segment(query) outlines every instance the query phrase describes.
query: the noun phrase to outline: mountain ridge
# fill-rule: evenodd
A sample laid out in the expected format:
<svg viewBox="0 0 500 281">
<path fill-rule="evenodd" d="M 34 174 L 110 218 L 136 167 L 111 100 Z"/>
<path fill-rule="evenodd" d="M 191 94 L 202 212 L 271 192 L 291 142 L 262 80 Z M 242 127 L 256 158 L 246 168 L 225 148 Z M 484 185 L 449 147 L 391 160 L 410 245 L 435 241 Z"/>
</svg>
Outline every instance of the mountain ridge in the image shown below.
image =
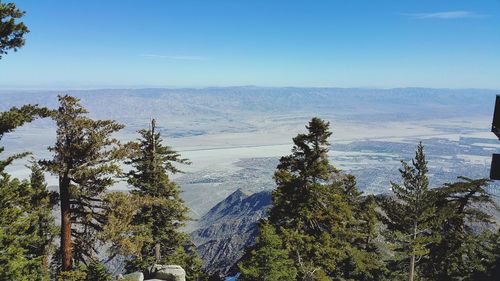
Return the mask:
<svg viewBox="0 0 500 281">
<path fill-rule="evenodd" d="M 199 228 L 190 234 L 204 263 L 204 268 L 211 273 L 227 274 L 236 263 L 242 256 L 245 248 L 253 244 L 255 238 L 258 230 L 257 226 L 259 221 L 267 215 L 267 210 L 271 205 L 272 195 L 272 191 L 263 191 L 252 194 L 247 193 L 239 188 L 215 206 L 200 219 Z"/>
</svg>

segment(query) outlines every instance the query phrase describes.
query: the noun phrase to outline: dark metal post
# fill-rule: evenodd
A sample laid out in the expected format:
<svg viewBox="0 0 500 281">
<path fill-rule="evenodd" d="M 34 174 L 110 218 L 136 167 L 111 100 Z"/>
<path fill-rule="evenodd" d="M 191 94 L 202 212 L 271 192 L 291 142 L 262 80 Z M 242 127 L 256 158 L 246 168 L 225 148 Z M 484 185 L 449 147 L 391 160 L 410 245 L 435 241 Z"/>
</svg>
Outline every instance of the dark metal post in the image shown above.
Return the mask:
<svg viewBox="0 0 500 281">
<path fill-rule="evenodd" d="M 494 111 L 492 125 L 491 130 L 500 140 L 500 95 L 497 95 L 496 98 L 495 108 Z M 490 170 L 490 179 L 495 180 L 500 180 L 500 154 L 493 154 L 492 159 Z"/>
</svg>

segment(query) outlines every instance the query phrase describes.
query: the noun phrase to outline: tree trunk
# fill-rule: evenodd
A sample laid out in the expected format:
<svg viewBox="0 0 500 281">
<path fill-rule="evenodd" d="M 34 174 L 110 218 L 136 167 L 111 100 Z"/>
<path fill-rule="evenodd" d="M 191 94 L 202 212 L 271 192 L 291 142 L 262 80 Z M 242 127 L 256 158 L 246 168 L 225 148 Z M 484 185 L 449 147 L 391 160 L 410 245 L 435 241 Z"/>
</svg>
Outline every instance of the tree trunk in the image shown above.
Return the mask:
<svg viewBox="0 0 500 281">
<path fill-rule="evenodd" d="M 161 257 L 160 247 L 160 243 L 156 243 L 155 246 L 155 255 L 156 263 L 160 263 Z"/>
<path fill-rule="evenodd" d="M 71 216 L 70 209 L 69 186 L 69 179 L 65 176 L 59 180 L 60 193 L 61 211 L 61 243 L 62 265 L 62 271 L 68 271 L 72 269 L 72 252 L 71 229 Z"/>
<path fill-rule="evenodd" d="M 413 281 L 414 279 L 415 260 L 415 253 L 413 247 L 412 247 L 411 251 L 410 268 L 409 277 L 409 281 Z M 417 233 L 417 224 L 415 221 L 414 225 L 413 238 L 413 242 L 415 242 Z"/>
<path fill-rule="evenodd" d="M 412 255 L 411 258 L 410 262 L 410 266 L 409 281 L 413 281 L 414 277 L 414 273 L 415 259 L 415 255 Z"/>
</svg>

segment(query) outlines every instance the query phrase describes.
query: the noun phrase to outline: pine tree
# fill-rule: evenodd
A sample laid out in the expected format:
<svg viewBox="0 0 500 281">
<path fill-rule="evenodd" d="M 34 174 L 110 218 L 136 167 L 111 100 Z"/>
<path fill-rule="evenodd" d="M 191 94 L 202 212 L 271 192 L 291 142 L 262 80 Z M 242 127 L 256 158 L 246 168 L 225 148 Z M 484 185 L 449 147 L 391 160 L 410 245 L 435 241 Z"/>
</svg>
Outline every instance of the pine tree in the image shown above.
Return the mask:
<svg viewBox="0 0 500 281">
<path fill-rule="evenodd" d="M 73 262 L 87 264 L 87 259 L 93 256 L 96 252 L 95 245 L 97 237 L 96 232 L 101 231 L 105 218 L 101 197 L 105 190 L 115 182 L 115 177 L 122 173 L 119 161 L 126 156 L 126 149 L 111 135 L 124 127 L 110 120 L 92 120 L 86 116 L 87 112 L 79 103 L 79 99 L 67 95 L 58 97 L 60 105 L 54 117 L 57 127 L 57 136 L 55 146 L 48 148 L 54 155 L 51 160 L 42 161 L 43 167 L 59 178 L 59 195 L 61 211 L 61 246 L 62 271 L 68 271 L 73 269 Z"/>
<path fill-rule="evenodd" d="M 269 220 L 283 239 L 286 247 L 290 249 L 290 255 L 298 272 L 298 277 L 307 280 L 312 279 L 319 275 L 324 275 L 328 271 L 332 272 L 341 258 L 340 254 L 334 253 L 336 248 L 344 246 L 342 242 L 330 235 L 333 231 L 340 232 L 347 231 L 339 224 L 330 225 L 330 216 L 333 204 L 338 206 L 336 213 L 338 219 L 343 220 L 348 216 L 347 204 L 342 204 L 340 189 L 335 190 L 333 180 L 333 174 L 338 171 L 328 162 L 328 139 L 332 134 L 329 130 L 329 124 L 318 118 L 313 118 L 306 127 L 308 133 L 297 135 L 293 140 L 292 154 L 281 158 L 274 176 L 277 186 L 273 193 L 273 204 L 269 212 Z"/>
<path fill-rule="evenodd" d="M 113 280 L 113 278 L 112 274 L 108 273 L 105 268 L 104 264 L 101 263 L 96 261 L 93 261 L 89 263 L 90 264 L 85 268 L 86 277 L 85 281 L 109 281 Z"/>
<path fill-rule="evenodd" d="M 485 260 L 484 265 L 485 263 L 484 271 L 478 272 L 473 274 L 470 280 L 485 281 L 493 281 L 497 279 L 500 274 L 500 229 L 498 229 L 497 233 L 490 235 L 486 241 L 488 241 L 487 246 L 487 250 L 489 254 L 488 258 Z"/>
<path fill-rule="evenodd" d="M 362 192 L 357 189 L 355 177 L 348 174 L 343 176 L 340 187 L 340 192 L 342 196 L 342 202 L 347 203 L 350 215 L 344 222 L 348 231 L 347 235 L 344 237 L 345 241 L 344 252 L 345 258 L 338 262 L 334 274 L 329 274 L 335 278 L 346 280 L 382 280 L 387 274 L 386 266 L 382 258 L 380 247 L 375 240 L 379 235 L 379 222 L 376 210 L 377 206 L 375 199 L 373 195 L 364 196 Z"/>
<path fill-rule="evenodd" d="M 130 171 L 128 182 L 133 188 L 131 193 L 138 196 L 147 196 L 154 199 L 157 203 L 142 206 L 140 210 L 136 215 L 133 223 L 140 226 L 144 226 L 148 229 L 153 241 L 144 244 L 141 250 L 141 256 L 131 261 L 128 266 L 129 269 L 145 269 L 155 263 L 179 264 L 185 268 L 188 280 L 195 280 L 200 273 L 201 263 L 192 248 L 187 235 L 179 230 L 188 218 L 187 214 L 188 210 L 180 196 L 181 191 L 178 185 L 169 179 L 169 175 L 181 172 L 173 163 L 189 164 L 188 160 L 183 158 L 168 146 L 163 145 L 161 135 L 156 129 L 155 119 L 151 121 L 151 127 L 147 130 L 139 130 L 141 137 L 136 144 L 136 154 L 127 162 L 134 168 Z"/>
<path fill-rule="evenodd" d="M 297 275 L 293 260 L 290 259 L 288 249 L 284 248 L 282 239 L 275 231 L 274 227 L 270 225 L 266 222 L 262 222 L 259 227 L 260 232 L 255 245 L 250 249 L 247 257 L 239 264 L 239 268 L 241 275 L 238 280 L 245 281 L 261 280 L 264 281 L 284 281 L 295 280 Z"/>
<path fill-rule="evenodd" d="M 142 249 L 145 243 L 152 243 L 151 231 L 146 225 L 140 224 L 141 225 L 134 224 L 134 219 L 143 206 L 150 206 L 154 204 L 161 204 L 161 201 L 157 200 L 148 196 L 141 196 L 120 192 L 110 192 L 105 195 L 104 200 L 106 208 L 106 222 L 103 226 L 103 230 L 99 234 L 99 240 L 108 245 L 107 253 L 109 261 L 117 256 L 124 256 L 142 259 Z"/>
<path fill-rule="evenodd" d="M 483 179 L 472 180 L 461 176 L 459 181 L 447 184 L 431 191 L 435 203 L 437 216 L 440 222 L 433 226 L 432 231 L 440 239 L 429 245 L 430 254 L 422 260 L 422 270 L 423 276 L 430 280 L 477 280 L 479 275 L 487 271 L 487 262 L 495 253 L 488 241 L 489 232 L 476 229 L 480 226 L 485 227 L 494 227 L 491 215 L 487 214 L 483 209 L 489 206 L 493 209 L 496 207 L 491 194 L 485 190 L 489 180 Z"/>
<path fill-rule="evenodd" d="M 0 141 L 5 133 L 9 133 L 13 131 L 17 128 L 38 118 L 44 118 L 52 116 L 54 112 L 44 107 L 39 107 L 36 105 L 26 105 L 20 108 L 14 107 L 9 110 L 5 112 L 0 112 Z M 20 154 L 12 155 L 3 160 L 0 160 L 0 173 L 3 173 L 5 167 L 9 165 L 13 160 L 21 158 L 27 155 L 29 153 L 22 153 Z M 4 152 L 4 147 L 0 147 L 0 153 Z"/>
<path fill-rule="evenodd" d="M 4 169 L 14 160 L 23 157 L 29 153 L 23 153 L 10 156 L 0 162 L 0 247 L 1 251 L 0 260 L 0 280 L 13 280 L 17 281 L 32 280 L 47 280 L 47 276 L 44 270 L 44 262 L 47 258 L 47 251 L 51 239 L 45 240 L 46 233 L 37 231 L 33 227 L 40 215 L 45 214 L 47 210 L 40 209 L 44 198 L 45 188 L 39 186 L 34 182 L 12 178 Z M 46 117 L 51 114 L 50 110 L 31 105 L 27 105 L 20 108 L 13 107 L 8 111 L 0 113 L 0 139 L 7 133 L 11 132 L 20 126 L 37 118 Z M 0 152 L 4 151 L 4 147 L 0 147 Z M 34 209 L 31 203 L 35 204 Z"/>
<path fill-rule="evenodd" d="M 7 54 L 8 50 L 12 50 L 16 51 L 24 45 L 25 41 L 24 37 L 29 31 L 26 25 L 22 22 L 17 21 L 24 16 L 25 12 L 17 8 L 14 3 L 0 3 L 0 60 L 2 57 L 2 55 Z"/>
<path fill-rule="evenodd" d="M 431 234 L 431 228 L 436 222 L 434 205 L 429 191 L 428 170 L 423 146 L 420 142 L 411 166 L 402 160 L 402 167 L 400 171 L 403 182 L 403 186 L 392 182 L 391 184 L 394 197 L 384 197 L 381 201 L 381 205 L 384 211 L 384 221 L 388 228 L 388 241 L 394 243 L 396 252 L 402 261 L 409 259 L 408 279 L 411 281 L 415 279 L 416 272 L 415 268 L 418 261 L 423 257 L 429 254 L 428 244 L 438 239 Z M 397 262 L 396 265 L 400 266 L 402 262 Z"/>
<path fill-rule="evenodd" d="M 321 203 L 316 196 L 316 190 L 320 191 L 325 185 L 328 190 L 332 183 L 332 176 L 337 170 L 328 162 L 328 139 L 332 134 L 328 129 L 330 124 L 318 118 L 313 118 L 307 127 L 308 134 L 300 134 L 293 138 L 294 146 L 292 150 L 292 154 L 281 158 L 274 176 L 277 185 L 277 189 L 273 193 L 273 206 L 270 210 L 270 222 L 276 227 L 299 228 L 303 228 L 309 232 L 320 233 L 324 230 L 317 218 L 313 216 L 311 210 L 318 207 Z"/>
<path fill-rule="evenodd" d="M 57 199 L 55 194 L 48 191 L 43 172 L 41 168 L 36 162 L 32 161 L 30 168 L 31 172 L 30 179 L 30 196 L 28 212 L 32 221 L 28 230 L 33 236 L 29 244 L 27 255 L 41 259 L 41 264 L 35 266 L 33 270 L 40 272 L 41 280 L 49 280 L 49 256 L 52 252 L 53 248 L 53 244 L 57 231 L 54 218 L 52 214 L 52 209 Z"/>
<path fill-rule="evenodd" d="M 355 178 L 341 173 L 331 165 L 328 159 L 328 139 L 331 135 L 328 123 L 318 118 L 313 118 L 309 123 L 306 134 L 300 134 L 293 139 L 294 145 L 291 155 L 282 157 L 274 177 L 278 187 L 273 193 L 273 205 L 270 210 L 269 220 L 283 240 L 285 245 L 289 250 L 300 280 L 318 280 L 343 279 L 370 280 L 376 278 L 383 273 L 383 266 L 380 261 L 378 250 L 367 236 L 372 236 L 363 232 L 374 230 L 365 226 L 377 223 L 366 219 L 377 219 L 361 210 L 360 205 L 362 201 L 361 194 L 356 188 Z"/>
<path fill-rule="evenodd" d="M 369 195 L 361 202 L 358 211 L 359 216 L 360 220 L 360 233 L 362 233 L 361 242 L 365 248 L 373 247 L 374 238 L 375 239 L 379 236 L 378 227 L 379 223 L 377 213 L 376 211 L 377 205 L 375 197 L 373 195 Z"/>
<path fill-rule="evenodd" d="M 28 182 L 12 178 L 7 174 L 0 175 L 0 247 L 1 251 L 0 260 L 0 280 L 16 281 L 41 280 L 38 272 L 33 272 L 29 270 L 41 265 L 40 259 L 28 256 L 29 241 L 33 240 L 33 236 L 29 232 L 30 224 L 32 219 L 27 211 L 29 207 L 29 201 L 30 187 Z"/>
</svg>

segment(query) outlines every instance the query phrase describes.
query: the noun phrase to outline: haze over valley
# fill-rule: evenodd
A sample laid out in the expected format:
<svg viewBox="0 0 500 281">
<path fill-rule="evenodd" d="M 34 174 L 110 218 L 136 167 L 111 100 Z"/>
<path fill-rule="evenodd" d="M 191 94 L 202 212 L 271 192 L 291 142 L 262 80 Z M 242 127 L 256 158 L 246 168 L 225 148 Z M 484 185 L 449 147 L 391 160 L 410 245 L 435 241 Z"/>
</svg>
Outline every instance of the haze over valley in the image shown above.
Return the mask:
<svg viewBox="0 0 500 281">
<path fill-rule="evenodd" d="M 423 141 L 427 152 L 433 186 L 454 180 L 457 176 L 488 177 L 491 154 L 498 150 L 499 145 L 494 135 L 489 132 L 496 91 L 472 89 L 461 90 L 418 88 L 384 89 L 223 87 L 196 89 L 125 89 L 50 91 L 1 91 L 0 111 L 29 103 L 57 108 L 57 94 L 67 93 L 80 98 L 92 117 L 117 120 L 127 126 L 118 134 L 123 141 L 135 139 L 137 130 L 147 127 L 151 117 L 156 119 L 166 143 L 192 161 L 192 165 L 179 167 L 187 173 L 173 176 L 183 189 L 183 197 L 190 208 L 192 217 L 198 219 L 216 204 L 238 189 L 251 193 L 274 188 L 272 177 L 280 156 L 289 154 L 292 144 L 292 137 L 305 130 L 305 126 L 312 116 L 318 116 L 331 122 L 332 131 L 330 159 L 336 167 L 355 175 L 360 189 L 368 193 L 380 193 L 389 191 L 389 181 L 398 179 L 399 160 L 412 158 L 418 141 Z M 3 142 L 8 152 L 32 151 L 36 158 L 48 158 L 49 154 L 46 148 L 53 143 L 55 134 L 54 124 L 47 120 L 37 120 L 4 137 Z M 14 175 L 24 177 L 29 173 L 23 161 L 18 161 L 8 169 Z M 119 183 L 113 189 L 127 189 L 126 183 Z M 190 230 L 197 229 L 195 221 L 188 226 Z M 48 177 L 49 185 L 55 185 L 55 179 Z"/>
</svg>

